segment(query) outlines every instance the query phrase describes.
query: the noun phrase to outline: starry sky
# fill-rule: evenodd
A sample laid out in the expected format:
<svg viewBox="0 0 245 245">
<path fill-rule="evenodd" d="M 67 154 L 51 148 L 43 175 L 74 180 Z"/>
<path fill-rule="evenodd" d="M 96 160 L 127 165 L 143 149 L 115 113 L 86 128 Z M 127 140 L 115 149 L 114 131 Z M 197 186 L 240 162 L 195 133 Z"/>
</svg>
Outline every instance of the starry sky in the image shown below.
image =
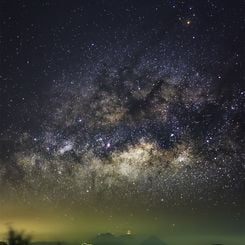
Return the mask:
<svg viewBox="0 0 245 245">
<path fill-rule="evenodd" d="M 151 224 L 151 232 L 171 234 L 186 232 L 186 224 L 197 232 L 214 230 L 222 234 L 228 231 L 239 236 L 243 234 L 245 195 L 245 133 L 244 108 L 245 90 L 245 2 L 241 0 L 232 1 L 210 0 L 205 1 L 159 0 L 130 1 L 126 0 L 58 1 L 2 0 L 0 6 L 1 36 L 0 95 L 0 204 L 4 223 L 9 222 L 47 234 L 50 230 L 67 231 L 68 237 L 77 236 L 79 226 L 86 220 L 85 234 L 103 230 L 118 232 L 130 229 L 143 233 L 150 230 L 146 224 Z M 66 223 L 70 226 L 60 227 L 60 223 Z"/>
</svg>

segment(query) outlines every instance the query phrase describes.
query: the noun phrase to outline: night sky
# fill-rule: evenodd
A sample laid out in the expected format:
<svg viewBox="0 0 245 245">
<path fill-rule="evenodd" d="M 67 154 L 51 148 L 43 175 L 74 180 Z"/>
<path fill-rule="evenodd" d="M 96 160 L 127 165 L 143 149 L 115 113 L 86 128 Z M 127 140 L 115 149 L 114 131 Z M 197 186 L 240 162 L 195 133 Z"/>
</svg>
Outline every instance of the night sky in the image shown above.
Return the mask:
<svg viewBox="0 0 245 245">
<path fill-rule="evenodd" d="M 169 245 L 178 243 L 172 238 L 184 234 L 189 237 L 202 236 L 234 237 L 233 244 L 241 244 L 245 239 L 245 86 L 245 0 L 209 0 L 203 1 L 161 0 L 89 0 L 75 1 L 55 0 L 20 1 L 2 0 L 0 4 L 0 194 L 0 234 L 7 223 L 30 231 L 41 239 L 61 239 L 73 240 L 99 232 L 123 233 L 129 230 L 136 234 L 156 234 L 162 238 L 169 238 Z"/>
</svg>

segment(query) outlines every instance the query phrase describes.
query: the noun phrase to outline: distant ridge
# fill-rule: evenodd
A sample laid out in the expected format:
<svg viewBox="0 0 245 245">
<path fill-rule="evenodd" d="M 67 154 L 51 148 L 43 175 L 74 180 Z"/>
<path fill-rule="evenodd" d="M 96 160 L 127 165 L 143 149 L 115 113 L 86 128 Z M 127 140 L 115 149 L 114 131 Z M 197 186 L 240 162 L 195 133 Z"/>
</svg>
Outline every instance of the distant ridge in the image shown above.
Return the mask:
<svg viewBox="0 0 245 245">
<path fill-rule="evenodd" d="M 159 239 L 159 238 L 155 236 L 152 236 L 148 238 L 141 243 L 139 244 L 142 245 L 166 245 L 166 243 L 165 243 Z"/>
</svg>

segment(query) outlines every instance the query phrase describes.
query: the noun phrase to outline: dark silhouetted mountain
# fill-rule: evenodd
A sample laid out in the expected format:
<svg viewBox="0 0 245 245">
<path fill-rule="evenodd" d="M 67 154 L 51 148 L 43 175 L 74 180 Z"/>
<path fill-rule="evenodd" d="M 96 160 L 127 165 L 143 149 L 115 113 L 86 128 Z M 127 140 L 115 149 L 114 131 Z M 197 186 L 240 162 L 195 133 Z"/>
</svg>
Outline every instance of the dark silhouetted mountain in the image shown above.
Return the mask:
<svg viewBox="0 0 245 245">
<path fill-rule="evenodd" d="M 139 241 L 142 241 L 140 237 L 134 236 L 130 234 L 126 234 L 119 236 L 114 236 L 113 234 L 109 233 L 103 233 L 98 235 L 87 243 L 83 243 L 85 244 L 102 245 L 167 245 L 157 237 L 153 236 L 151 236 L 142 242 Z"/>
<path fill-rule="evenodd" d="M 0 241 L 0 245 L 7 245 L 7 243 L 6 242 Z"/>
<path fill-rule="evenodd" d="M 136 244 L 135 237 L 133 235 L 126 234 L 119 236 L 118 239 L 118 241 L 119 239 L 121 243 L 125 245 L 129 245 L 133 244 L 134 245 Z"/>
<path fill-rule="evenodd" d="M 32 242 L 31 245 L 67 245 L 67 243 L 65 242 L 55 241 L 57 242 L 51 241 L 38 241 L 36 242 Z"/>
<path fill-rule="evenodd" d="M 157 237 L 153 236 L 150 237 L 143 241 L 140 245 L 167 245 Z"/>
<path fill-rule="evenodd" d="M 123 245 L 123 243 L 119 238 L 114 236 L 113 234 L 109 233 L 104 233 L 100 234 L 95 238 L 92 240 L 92 244 L 97 245 Z"/>
</svg>

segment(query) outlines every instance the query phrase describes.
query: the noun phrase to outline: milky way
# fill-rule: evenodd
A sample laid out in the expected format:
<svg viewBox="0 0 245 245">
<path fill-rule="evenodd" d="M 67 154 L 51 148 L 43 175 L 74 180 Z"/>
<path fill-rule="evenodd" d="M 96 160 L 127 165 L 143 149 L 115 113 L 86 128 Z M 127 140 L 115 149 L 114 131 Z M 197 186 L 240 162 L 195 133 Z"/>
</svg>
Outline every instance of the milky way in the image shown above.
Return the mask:
<svg viewBox="0 0 245 245">
<path fill-rule="evenodd" d="M 209 206 L 216 206 L 224 202 L 239 205 L 244 189 L 244 180 L 245 170 L 243 149 L 244 145 L 244 107 L 245 91 L 242 85 L 244 81 L 244 72 L 239 54 L 225 49 L 225 45 L 212 39 L 212 35 L 208 36 L 206 31 L 198 31 L 198 18 L 191 7 L 187 15 L 175 15 L 175 25 L 169 20 L 163 29 L 159 23 L 154 27 L 145 27 L 140 24 L 133 24 L 133 29 L 127 28 L 113 31 L 115 41 L 99 39 L 89 43 L 79 63 L 69 64 L 67 69 L 55 73 L 55 77 L 48 77 L 49 85 L 42 93 L 44 99 L 40 106 L 30 102 L 30 111 L 34 110 L 39 120 L 32 129 L 17 130 L 17 134 L 9 139 L 7 130 L 2 135 L 3 154 L 0 167 L 0 180 L 7 192 L 25 199 L 29 196 L 39 196 L 43 201 L 56 202 L 69 199 L 71 203 L 89 202 L 93 199 L 109 201 L 115 198 L 134 202 L 139 200 L 149 206 L 179 206 L 197 202 Z M 74 48 L 67 48 L 62 55 L 77 52 Z M 175 5 L 168 4 L 168 8 L 175 9 Z M 46 61 L 52 65 L 52 57 Z"/>
</svg>

